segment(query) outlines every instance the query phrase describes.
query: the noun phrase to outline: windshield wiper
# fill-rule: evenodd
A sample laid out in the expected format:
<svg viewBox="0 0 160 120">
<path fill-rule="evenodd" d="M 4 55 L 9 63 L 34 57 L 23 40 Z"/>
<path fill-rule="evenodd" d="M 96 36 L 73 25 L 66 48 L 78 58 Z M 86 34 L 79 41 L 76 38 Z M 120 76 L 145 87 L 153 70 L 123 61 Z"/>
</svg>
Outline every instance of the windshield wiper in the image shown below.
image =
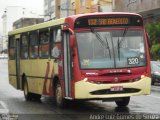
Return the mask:
<svg viewBox="0 0 160 120">
<path fill-rule="evenodd" d="M 118 48 L 118 56 L 120 62 L 120 47 L 119 36 L 118 38 L 117 44 Z"/>
<path fill-rule="evenodd" d="M 110 48 L 108 42 L 107 36 L 105 36 L 105 38 L 108 49 L 110 57 L 111 60 L 111 55 Z"/>
<path fill-rule="evenodd" d="M 124 41 L 125 34 L 126 35 L 128 27 L 127 29 L 126 27 L 123 33 L 122 38 L 119 42 L 120 46 L 122 44 L 120 43 Z"/>
<path fill-rule="evenodd" d="M 126 36 L 127 29 L 126 27 L 123 33 L 122 38 L 120 41 L 118 36 L 118 39 L 117 44 L 118 54 L 119 62 L 120 60 L 120 52 L 121 44 L 124 40 L 125 34 Z"/>
<path fill-rule="evenodd" d="M 111 60 L 111 54 L 110 49 L 107 38 L 105 39 L 106 41 L 106 43 L 102 40 L 100 35 L 92 28 L 91 27 L 91 32 L 94 33 L 101 44 L 103 46 L 107 49 L 108 49 L 110 57 Z M 106 45 L 107 45 L 107 46 L 106 47 Z"/>
</svg>

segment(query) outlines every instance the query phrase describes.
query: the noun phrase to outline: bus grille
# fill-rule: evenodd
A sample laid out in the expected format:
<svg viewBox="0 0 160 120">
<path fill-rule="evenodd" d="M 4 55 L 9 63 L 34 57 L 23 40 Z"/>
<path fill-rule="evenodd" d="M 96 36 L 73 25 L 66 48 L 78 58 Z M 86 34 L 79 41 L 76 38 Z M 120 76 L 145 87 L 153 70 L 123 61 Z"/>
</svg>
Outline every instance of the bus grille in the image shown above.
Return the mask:
<svg viewBox="0 0 160 120">
<path fill-rule="evenodd" d="M 94 95 L 98 95 L 111 94 L 122 94 L 131 93 L 135 93 L 140 91 L 140 89 L 130 88 L 124 88 L 123 91 L 110 91 L 110 89 L 97 90 L 97 91 L 90 92 L 90 94 Z"/>
</svg>

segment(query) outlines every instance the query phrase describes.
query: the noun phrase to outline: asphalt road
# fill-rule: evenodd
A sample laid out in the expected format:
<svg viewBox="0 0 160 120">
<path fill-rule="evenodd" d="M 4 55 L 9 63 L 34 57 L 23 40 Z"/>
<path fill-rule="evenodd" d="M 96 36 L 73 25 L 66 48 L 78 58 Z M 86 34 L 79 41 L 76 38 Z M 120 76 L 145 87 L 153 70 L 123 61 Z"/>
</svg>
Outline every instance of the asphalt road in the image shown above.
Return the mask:
<svg viewBox="0 0 160 120">
<path fill-rule="evenodd" d="M 22 91 L 17 90 L 10 85 L 9 86 L 8 79 L 7 60 L 0 60 L 0 113 L 1 115 L 0 119 L 4 120 L 5 119 L 10 118 L 21 120 L 50 120 L 54 119 L 59 120 L 90 120 L 94 119 L 103 120 L 103 119 L 110 120 L 118 119 L 120 120 L 127 119 L 125 120 L 134 119 L 152 119 L 152 118 L 156 119 L 160 119 L 160 116 L 157 114 L 160 114 L 160 87 L 159 85 L 153 86 L 152 87 L 151 95 L 145 96 L 137 96 L 131 97 L 131 100 L 129 106 L 124 108 L 118 108 L 114 102 L 89 101 L 87 102 L 78 102 L 70 103 L 66 108 L 62 109 L 59 108 L 55 106 L 53 98 L 45 96 L 42 96 L 41 101 L 25 101 L 25 99 Z"/>
</svg>

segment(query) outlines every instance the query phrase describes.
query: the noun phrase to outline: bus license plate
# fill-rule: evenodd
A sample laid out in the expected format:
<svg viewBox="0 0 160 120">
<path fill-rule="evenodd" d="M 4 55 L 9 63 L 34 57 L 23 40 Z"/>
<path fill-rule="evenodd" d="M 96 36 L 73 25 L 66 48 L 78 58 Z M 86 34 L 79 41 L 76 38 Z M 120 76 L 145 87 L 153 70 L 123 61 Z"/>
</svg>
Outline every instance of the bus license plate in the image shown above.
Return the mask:
<svg viewBox="0 0 160 120">
<path fill-rule="evenodd" d="M 123 91 L 123 86 L 114 86 L 110 88 L 110 91 Z"/>
</svg>

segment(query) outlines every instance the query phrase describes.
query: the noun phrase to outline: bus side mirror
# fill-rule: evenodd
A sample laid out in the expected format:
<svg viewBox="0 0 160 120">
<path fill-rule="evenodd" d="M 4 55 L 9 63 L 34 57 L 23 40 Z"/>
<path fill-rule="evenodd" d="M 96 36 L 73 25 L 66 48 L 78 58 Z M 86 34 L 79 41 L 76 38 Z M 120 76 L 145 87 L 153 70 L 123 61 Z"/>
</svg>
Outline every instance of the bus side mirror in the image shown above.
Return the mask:
<svg viewBox="0 0 160 120">
<path fill-rule="evenodd" d="M 70 48 L 73 48 L 75 41 L 75 36 L 74 35 L 70 35 Z"/>
<path fill-rule="evenodd" d="M 68 30 L 70 34 L 70 47 L 73 48 L 75 41 L 74 43 L 75 39 L 75 35 L 74 31 L 70 28 L 68 28 Z"/>
<path fill-rule="evenodd" d="M 72 56 L 73 58 L 75 55 L 75 48 L 74 50 L 75 42 L 75 35 L 70 35 L 70 48 Z"/>
<path fill-rule="evenodd" d="M 70 28 L 69 27 L 68 23 L 67 25 L 66 23 L 63 27 L 63 31 L 67 31 L 68 33 L 69 37 L 70 36 L 69 41 L 70 39 L 69 43 L 70 41 L 70 47 L 73 48 L 75 39 L 75 35 L 74 31 Z M 69 34 L 70 34 L 70 35 L 69 35 Z"/>
<path fill-rule="evenodd" d="M 148 45 L 150 49 L 152 46 L 152 40 L 150 36 L 146 33 Z"/>
</svg>

